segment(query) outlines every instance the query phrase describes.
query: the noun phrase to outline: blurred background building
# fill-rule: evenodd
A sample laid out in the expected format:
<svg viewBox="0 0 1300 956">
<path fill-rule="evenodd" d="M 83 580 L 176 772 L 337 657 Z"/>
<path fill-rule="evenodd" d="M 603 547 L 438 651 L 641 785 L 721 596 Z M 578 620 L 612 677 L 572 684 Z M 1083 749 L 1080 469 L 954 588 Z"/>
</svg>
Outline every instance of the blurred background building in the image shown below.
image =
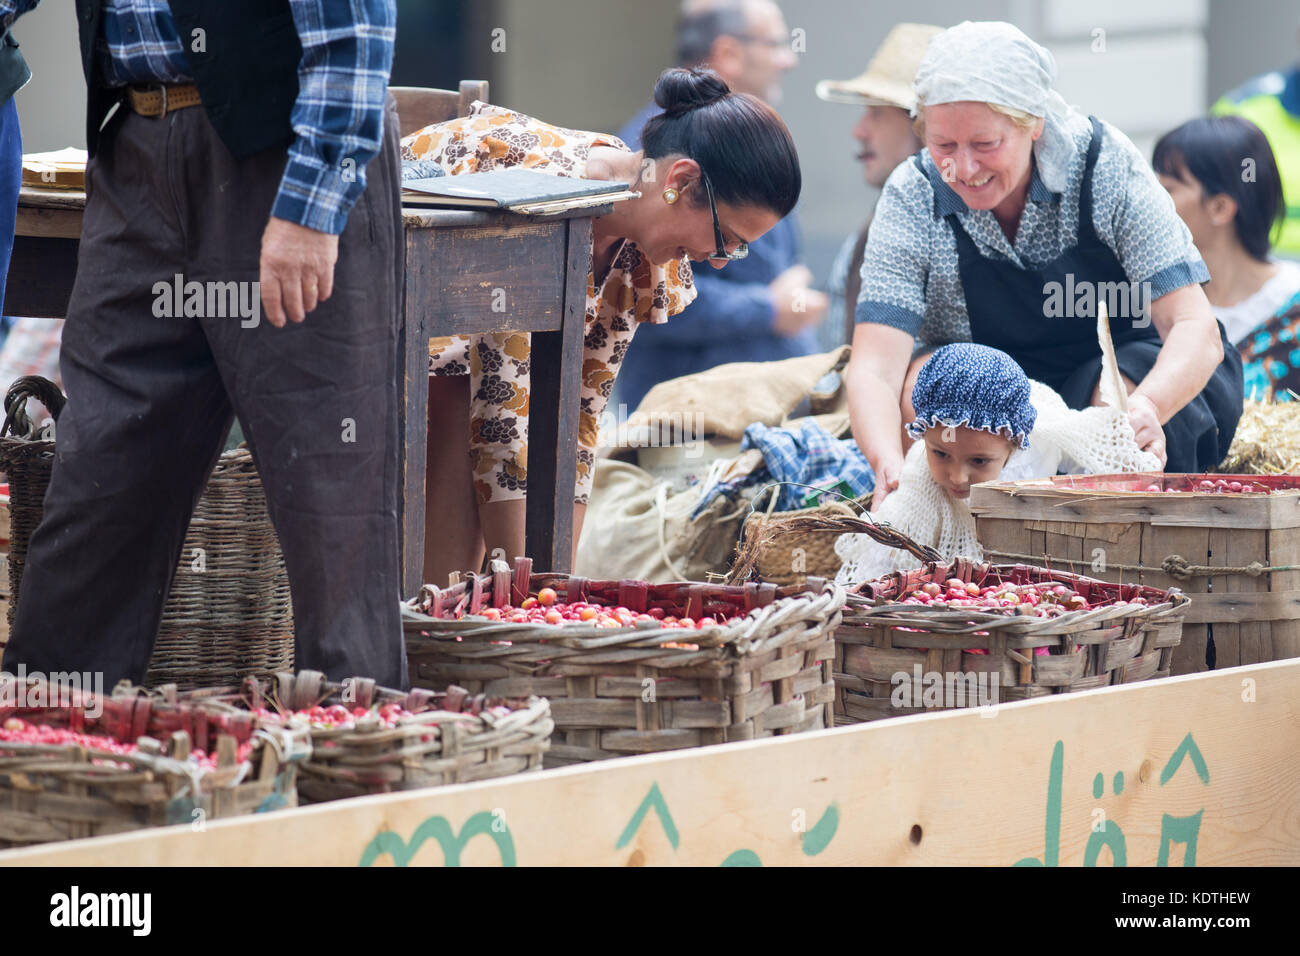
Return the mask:
<svg viewBox="0 0 1300 956">
<path fill-rule="evenodd" d="M 1058 86 L 1066 100 L 1119 125 L 1148 156 L 1155 137 L 1207 109 L 1222 93 L 1261 73 L 1285 68 L 1300 58 L 1300 9 L 1295 0 L 952 0 L 913 0 L 906 4 L 876 0 L 787 0 L 781 3 L 801 64 L 786 76 L 781 110 L 800 148 L 805 184 L 800 210 L 806 260 L 820 283 L 845 235 L 859 226 L 870 202 L 849 132 L 858 116 L 856 107 L 819 101 L 813 91 L 818 79 L 853 77 L 897 20 L 948 25 L 967 19 L 1003 19 L 1014 23 L 1056 54 L 1060 73 Z M 493 101 L 565 126 L 614 132 L 645 103 L 659 70 L 673 62 L 673 32 L 680 0 L 643 0 L 636 4 L 612 4 L 607 0 L 399 0 L 399 34 L 393 84 L 454 88 L 459 78 L 489 79 Z M 35 77 L 17 96 L 26 152 L 84 144 L 84 99 L 73 3 L 50 0 L 18 22 L 15 31 Z"/>
</svg>

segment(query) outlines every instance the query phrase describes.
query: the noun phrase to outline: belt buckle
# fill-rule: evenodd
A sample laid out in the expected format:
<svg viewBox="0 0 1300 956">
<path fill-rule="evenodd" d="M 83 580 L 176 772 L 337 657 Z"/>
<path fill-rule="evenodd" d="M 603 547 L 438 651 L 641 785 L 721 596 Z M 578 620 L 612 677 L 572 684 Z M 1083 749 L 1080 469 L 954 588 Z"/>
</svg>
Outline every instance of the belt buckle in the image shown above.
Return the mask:
<svg viewBox="0 0 1300 956">
<path fill-rule="evenodd" d="M 135 84 L 134 89 L 138 92 L 145 94 L 153 92 L 157 92 L 160 94 L 162 103 L 162 111 L 157 118 L 164 118 L 167 114 L 168 110 L 167 93 L 167 86 L 163 83 L 159 82 L 150 84 Z"/>
</svg>

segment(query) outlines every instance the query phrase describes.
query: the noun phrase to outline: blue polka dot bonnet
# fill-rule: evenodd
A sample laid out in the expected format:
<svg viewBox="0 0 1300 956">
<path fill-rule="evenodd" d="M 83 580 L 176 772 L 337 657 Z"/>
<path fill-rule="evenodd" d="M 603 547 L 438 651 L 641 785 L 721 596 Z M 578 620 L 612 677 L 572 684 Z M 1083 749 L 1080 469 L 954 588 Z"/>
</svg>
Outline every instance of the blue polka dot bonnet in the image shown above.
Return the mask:
<svg viewBox="0 0 1300 956">
<path fill-rule="evenodd" d="M 907 426 L 908 435 L 917 440 L 931 427 L 966 427 L 1003 436 L 1023 448 L 1029 448 L 1028 438 L 1038 415 L 1030 400 L 1030 382 L 1023 370 L 1010 356 L 1000 350 L 972 343 L 957 343 L 936 349 L 919 373 L 911 396 L 917 418 Z"/>
</svg>

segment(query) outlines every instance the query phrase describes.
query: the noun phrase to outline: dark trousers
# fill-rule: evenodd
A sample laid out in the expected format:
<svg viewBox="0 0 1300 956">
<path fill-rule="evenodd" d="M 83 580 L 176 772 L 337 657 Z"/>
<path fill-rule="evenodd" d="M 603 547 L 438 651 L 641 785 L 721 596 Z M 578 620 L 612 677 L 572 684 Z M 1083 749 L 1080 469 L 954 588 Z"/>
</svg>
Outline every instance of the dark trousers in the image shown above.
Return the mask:
<svg viewBox="0 0 1300 956">
<path fill-rule="evenodd" d="M 260 241 L 286 164 L 285 148 L 236 161 L 218 138 L 201 106 L 183 109 L 157 120 L 121 110 L 90 166 L 78 269 L 63 338 L 61 368 L 69 401 L 58 422 L 55 460 L 43 521 L 32 538 L 11 638 L 3 660 L 5 670 L 103 672 L 106 688 L 123 678 L 142 681 L 193 508 L 238 415 L 263 482 L 270 514 L 284 553 L 293 598 L 297 667 L 320 670 L 333 680 L 366 675 L 389 687 L 406 688 L 406 669 L 399 614 L 397 321 L 403 263 L 397 116 L 390 96 L 382 152 L 366 169 L 367 190 L 352 209 L 340 241 L 332 297 L 299 323 L 277 330 L 265 319 L 218 316 L 209 296 L 202 317 L 173 314 L 176 274 L 188 283 L 252 283 L 259 279 Z M 208 568 L 222 556 L 207 554 Z"/>
</svg>

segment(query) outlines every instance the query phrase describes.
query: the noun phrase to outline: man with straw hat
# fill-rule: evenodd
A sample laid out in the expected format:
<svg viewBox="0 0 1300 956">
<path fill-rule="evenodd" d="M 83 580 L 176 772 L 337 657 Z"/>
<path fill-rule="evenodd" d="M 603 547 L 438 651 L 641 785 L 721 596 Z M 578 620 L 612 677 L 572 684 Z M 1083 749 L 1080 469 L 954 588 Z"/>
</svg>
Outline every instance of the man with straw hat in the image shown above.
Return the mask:
<svg viewBox="0 0 1300 956">
<path fill-rule="evenodd" d="M 822 100 L 860 106 L 864 109 L 851 133 L 861 146 L 856 157 L 862 164 L 866 183 L 879 190 L 896 166 L 923 146 L 913 129 L 910 111 L 916 106 L 912 80 L 930 39 L 943 31 L 942 27 L 925 24 L 901 23 L 895 25 L 875 52 L 864 72 L 849 81 L 821 80 L 816 87 L 817 96 Z M 860 283 L 859 275 L 871 220 L 869 214 L 859 231 L 847 237 L 833 265 L 828 285 L 831 298 L 831 316 L 840 318 L 844 337 L 841 341 L 851 342 L 855 323 L 855 309 Z"/>
</svg>

